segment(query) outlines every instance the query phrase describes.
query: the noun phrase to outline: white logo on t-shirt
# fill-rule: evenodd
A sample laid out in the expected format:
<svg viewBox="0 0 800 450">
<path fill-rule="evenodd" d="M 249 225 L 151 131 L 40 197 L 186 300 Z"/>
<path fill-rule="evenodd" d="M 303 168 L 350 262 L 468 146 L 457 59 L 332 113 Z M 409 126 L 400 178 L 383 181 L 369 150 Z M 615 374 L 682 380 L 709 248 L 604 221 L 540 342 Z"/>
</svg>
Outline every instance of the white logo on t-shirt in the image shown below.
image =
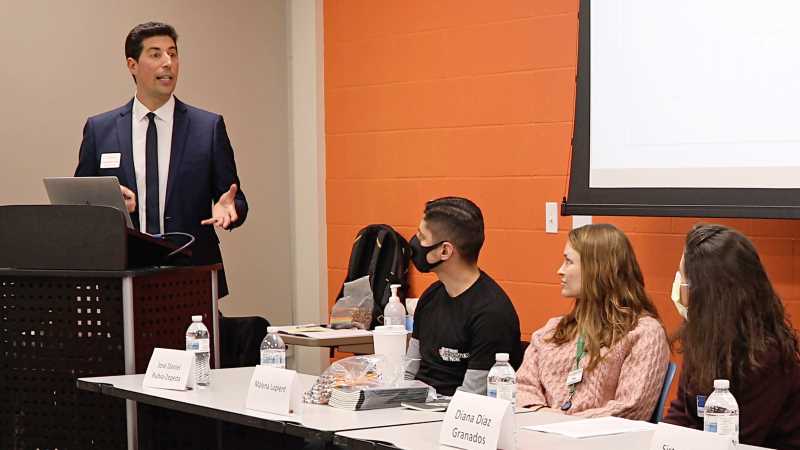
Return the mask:
<svg viewBox="0 0 800 450">
<path fill-rule="evenodd" d="M 468 352 L 462 353 L 457 350 L 444 347 L 440 347 L 439 352 L 440 357 L 445 361 L 452 362 L 459 362 L 463 359 L 467 359 L 471 356 Z"/>
</svg>

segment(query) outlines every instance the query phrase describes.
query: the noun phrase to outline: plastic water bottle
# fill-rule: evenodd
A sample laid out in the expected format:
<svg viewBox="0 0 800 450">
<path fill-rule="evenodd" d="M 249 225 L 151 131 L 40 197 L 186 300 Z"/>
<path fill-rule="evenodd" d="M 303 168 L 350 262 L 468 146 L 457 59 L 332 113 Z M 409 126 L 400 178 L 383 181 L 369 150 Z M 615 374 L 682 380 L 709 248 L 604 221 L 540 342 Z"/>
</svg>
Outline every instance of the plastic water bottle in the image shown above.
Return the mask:
<svg viewBox="0 0 800 450">
<path fill-rule="evenodd" d="M 490 397 L 508 400 L 514 408 L 516 399 L 516 375 L 514 370 L 509 363 L 509 353 L 496 353 L 496 362 L 490 370 L 487 377 L 487 396 Z"/>
<path fill-rule="evenodd" d="M 384 310 L 384 325 L 399 325 L 405 328 L 406 322 L 406 310 L 400 301 L 396 290 L 402 286 L 399 284 L 393 284 L 389 286 L 393 292 Z"/>
<path fill-rule="evenodd" d="M 729 436 L 734 444 L 738 444 L 739 438 L 739 410 L 738 405 L 734 397 L 729 390 L 729 380 L 722 379 L 714 380 L 714 392 L 706 399 L 704 407 L 704 431 L 710 432 L 725 436 Z"/>
<path fill-rule="evenodd" d="M 194 368 L 195 378 L 195 384 L 201 387 L 207 387 L 210 383 L 210 343 L 208 330 L 202 321 L 202 315 L 193 315 L 192 322 L 186 333 L 186 350 L 191 351 L 195 353 L 195 364 Z"/>
<path fill-rule="evenodd" d="M 266 366 L 277 368 L 285 368 L 286 358 L 286 348 L 284 343 L 280 336 L 279 336 L 277 327 L 268 327 L 268 333 L 262 341 L 260 348 L 260 364 Z"/>
</svg>

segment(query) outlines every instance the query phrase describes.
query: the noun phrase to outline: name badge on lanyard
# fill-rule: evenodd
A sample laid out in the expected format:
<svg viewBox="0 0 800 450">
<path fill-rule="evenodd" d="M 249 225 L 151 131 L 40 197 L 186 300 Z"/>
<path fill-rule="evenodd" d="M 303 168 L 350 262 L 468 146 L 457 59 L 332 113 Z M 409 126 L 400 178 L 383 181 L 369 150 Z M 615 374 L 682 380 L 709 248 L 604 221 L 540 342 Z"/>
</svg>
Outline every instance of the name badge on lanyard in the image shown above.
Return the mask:
<svg viewBox="0 0 800 450">
<path fill-rule="evenodd" d="M 571 386 L 581 382 L 583 374 L 583 369 L 581 368 L 570 371 L 566 380 L 566 385 Z"/>
<path fill-rule="evenodd" d="M 583 371 L 580 367 L 580 362 L 584 355 L 585 351 L 585 341 L 583 335 L 580 335 L 576 344 L 575 369 L 570 371 L 566 380 L 566 384 L 569 388 L 569 394 L 567 398 L 560 406 L 561 410 L 566 411 L 572 407 L 572 403 L 571 401 L 577 389 L 576 385 L 582 381 Z"/>
<path fill-rule="evenodd" d="M 698 418 L 704 418 L 704 407 L 706 400 L 706 396 L 702 395 L 697 395 L 696 397 L 697 409 L 697 414 Z"/>
</svg>

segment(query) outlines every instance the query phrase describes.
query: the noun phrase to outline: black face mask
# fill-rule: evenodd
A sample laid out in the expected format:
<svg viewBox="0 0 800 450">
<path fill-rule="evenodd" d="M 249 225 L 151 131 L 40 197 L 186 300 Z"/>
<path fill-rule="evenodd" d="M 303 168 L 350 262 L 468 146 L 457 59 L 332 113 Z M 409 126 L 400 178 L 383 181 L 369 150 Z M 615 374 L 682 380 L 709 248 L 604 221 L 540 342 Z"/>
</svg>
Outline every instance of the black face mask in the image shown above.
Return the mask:
<svg viewBox="0 0 800 450">
<path fill-rule="evenodd" d="M 440 241 L 439 243 L 429 246 L 422 246 L 416 234 L 409 242 L 412 251 L 411 260 L 418 271 L 422 273 L 428 273 L 435 267 L 444 262 L 444 259 L 434 263 L 429 263 L 427 260 L 427 254 L 431 251 L 442 245 L 445 241 Z"/>
</svg>

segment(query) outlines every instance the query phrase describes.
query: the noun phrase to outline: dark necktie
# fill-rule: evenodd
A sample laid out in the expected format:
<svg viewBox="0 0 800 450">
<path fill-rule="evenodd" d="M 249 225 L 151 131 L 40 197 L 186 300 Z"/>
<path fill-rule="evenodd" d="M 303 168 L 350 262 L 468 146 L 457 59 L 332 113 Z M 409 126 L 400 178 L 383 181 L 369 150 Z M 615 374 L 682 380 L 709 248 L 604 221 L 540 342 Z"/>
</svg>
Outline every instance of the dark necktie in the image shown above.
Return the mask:
<svg viewBox="0 0 800 450">
<path fill-rule="evenodd" d="M 146 179 L 146 232 L 149 234 L 160 234 L 159 193 L 158 145 L 157 132 L 154 113 L 151 112 L 147 114 L 149 121 L 146 136 L 145 161 Z"/>
</svg>

